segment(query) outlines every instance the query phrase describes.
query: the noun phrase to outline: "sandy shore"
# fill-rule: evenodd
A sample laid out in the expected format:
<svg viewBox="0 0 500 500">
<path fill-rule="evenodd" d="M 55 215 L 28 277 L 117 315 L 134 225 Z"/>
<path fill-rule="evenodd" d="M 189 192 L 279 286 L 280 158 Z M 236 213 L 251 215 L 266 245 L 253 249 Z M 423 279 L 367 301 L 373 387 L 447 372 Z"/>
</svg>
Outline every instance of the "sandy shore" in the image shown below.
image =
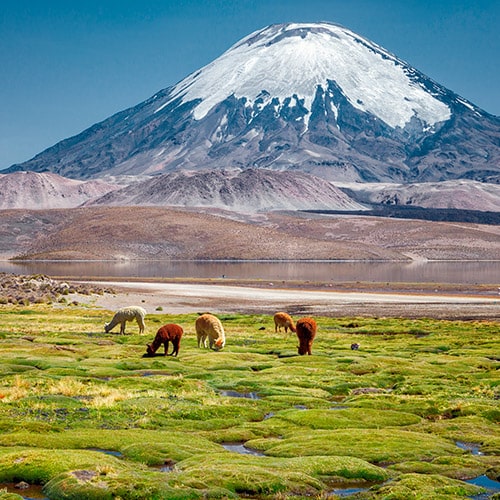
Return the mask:
<svg viewBox="0 0 500 500">
<path fill-rule="evenodd" d="M 295 315 L 320 315 L 340 317 L 365 316 L 406 317 L 411 318 L 428 317 L 448 319 L 475 319 L 500 320 L 500 296 L 496 290 L 466 289 L 457 288 L 437 289 L 408 287 L 392 290 L 380 290 L 380 286 L 372 285 L 372 290 L 356 290 L 343 286 L 325 289 L 306 283 L 283 287 L 270 283 L 261 283 L 257 286 L 249 284 L 228 284 L 208 282 L 185 283 L 175 282 L 155 282 L 93 281 L 96 285 L 113 289 L 116 293 L 84 299 L 97 307 L 112 310 L 129 305 L 142 305 L 150 314 L 158 312 L 175 314 L 210 311 L 216 313 L 253 313 L 272 314 L 278 310 L 284 310 Z"/>
</svg>

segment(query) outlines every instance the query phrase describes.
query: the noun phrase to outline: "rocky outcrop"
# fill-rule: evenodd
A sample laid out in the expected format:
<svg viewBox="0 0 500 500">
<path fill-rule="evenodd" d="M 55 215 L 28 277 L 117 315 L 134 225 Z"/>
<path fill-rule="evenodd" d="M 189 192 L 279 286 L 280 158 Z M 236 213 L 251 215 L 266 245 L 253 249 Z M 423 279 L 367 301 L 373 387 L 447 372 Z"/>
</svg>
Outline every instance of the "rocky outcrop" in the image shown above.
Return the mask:
<svg viewBox="0 0 500 500">
<path fill-rule="evenodd" d="M 114 291 L 91 285 L 62 282 L 52 279 L 44 275 L 35 275 L 27 276 L 5 273 L 0 273 L 0 304 L 20 304 L 62 302 L 66 301 L 65 297 L 74 294 L 88 295 L 93 294 L 113 293 Z"/>
</svg>

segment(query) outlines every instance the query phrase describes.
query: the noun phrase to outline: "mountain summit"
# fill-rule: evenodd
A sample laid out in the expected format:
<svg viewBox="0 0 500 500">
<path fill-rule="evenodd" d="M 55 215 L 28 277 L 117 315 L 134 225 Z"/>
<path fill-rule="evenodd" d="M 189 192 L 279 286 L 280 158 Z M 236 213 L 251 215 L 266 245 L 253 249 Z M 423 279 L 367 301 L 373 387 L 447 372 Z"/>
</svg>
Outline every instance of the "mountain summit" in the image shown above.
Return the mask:
<svg viewBox="0 0 500 500">
<path fill-rule="evenodd" d="M 296 108 L 296 121 L 300 121 L 302 131 L 306 131 L 316 97 L 327 95 L 330 109 L 335 117 L 341 103 L 334 100 L 335 89 L 341 93 L 357 110 L 369 113 L 391 127 L 406 129 L 414 119 L 421 123 L 421 128 L 430 128 L 450 118 L 451 110 L 421 86 L 414 83 L 411 78 L 411 69 L 384 50 L 372 43 L 339 26 L 324 23 L 305 25 L 293 24 L 272 26 L 251 35 L 241 41 L 209 65 L 182 81 L 173 88 L 170 99 L 157 112 L 179 97 L 182 103 L 200 100 L 193 110 L 194 118 L 201 121 L 214 107 L 232 97 L 244 101 L 248 118 L 253 119 L 265 107 L 272 104 L 277 115 L 286 116 L 283 110 Z"/>
<path fill-rule="evenodd" d="M 163 90 L 141 104 L 121 112 L 73 137 L 60 142 L 25 163 L 11 167 L 8 171 L 23 170 L 48 171 L 79 179 L 125 174 L 155 174 L 186 170 L 262 167 L 279 170 L 298 170 L 335 181 L 396 182 L 439 181 L 462 178 L 491 182 L 500 181 L 500 120 L 431 80 L 383 48 L 343 27 L 328 23 L 288 24 L 269 26 L 246 37 L 214 61 L 172 87 Z"/>
</svg>

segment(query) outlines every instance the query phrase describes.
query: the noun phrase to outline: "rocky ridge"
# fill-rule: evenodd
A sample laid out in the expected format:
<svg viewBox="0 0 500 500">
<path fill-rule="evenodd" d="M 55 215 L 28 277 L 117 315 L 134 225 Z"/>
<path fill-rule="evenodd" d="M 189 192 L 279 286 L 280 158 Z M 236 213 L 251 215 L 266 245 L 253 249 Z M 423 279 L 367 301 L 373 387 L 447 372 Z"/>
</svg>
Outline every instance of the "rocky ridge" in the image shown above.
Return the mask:
<svg viewBox="0 0 500 500">
<path fill-rule="evenodd" d="M 11 209 L 15 208 L 32 209 L 68 208 L 78 206 L 89 200 L 103 195 L 119 187 L 118 184 L 98 179 L 97 180 L 83 181 L 66 178 L 50 172 L 39 173 L 22 171 L 9 174 L 0 174 L 0 209 Z"/>
<path fill-rule="evenodd" d="M 355 210 L 363 210 L 365 206 L 354 201 L 342 191 L 329 182 L 319 178 L 299 172 L 281 172 L 264 169 L 247 169 L 243 170 L 218 170 L 195 172 L 179 172 L 157 176 L 90 201 L 85 204 L 115 206 L 140 205 L 202 207 L 220 208 L 245 212 L 272 210 L 330 209 Z"/>
</svg>

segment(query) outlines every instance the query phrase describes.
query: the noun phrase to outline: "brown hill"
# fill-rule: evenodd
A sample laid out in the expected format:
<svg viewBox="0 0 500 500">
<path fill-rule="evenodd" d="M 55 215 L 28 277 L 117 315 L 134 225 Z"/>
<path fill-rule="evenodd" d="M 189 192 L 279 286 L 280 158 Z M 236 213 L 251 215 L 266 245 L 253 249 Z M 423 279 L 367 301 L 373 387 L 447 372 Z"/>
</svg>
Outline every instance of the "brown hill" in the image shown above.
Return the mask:
<svg viewBox="0 0 500 500">
<path fill-rule="evenodd" d="M 1 211 L 0 253 L 4 258 L 19 255 L 33 259 L 306 259 L 396 260 L 401 259 L 461 259 L 468 260 L 497 259 L 500 254 L 500 226 L 393 219 L 358 216 L 328 216 L 295 212 L 273 212 L 246 217 L 230 212 L 205 212 L 191 210 L 154 207 L 87 207 L 75 209 L 42 211 L 14 210 Z"/>
</svg>

